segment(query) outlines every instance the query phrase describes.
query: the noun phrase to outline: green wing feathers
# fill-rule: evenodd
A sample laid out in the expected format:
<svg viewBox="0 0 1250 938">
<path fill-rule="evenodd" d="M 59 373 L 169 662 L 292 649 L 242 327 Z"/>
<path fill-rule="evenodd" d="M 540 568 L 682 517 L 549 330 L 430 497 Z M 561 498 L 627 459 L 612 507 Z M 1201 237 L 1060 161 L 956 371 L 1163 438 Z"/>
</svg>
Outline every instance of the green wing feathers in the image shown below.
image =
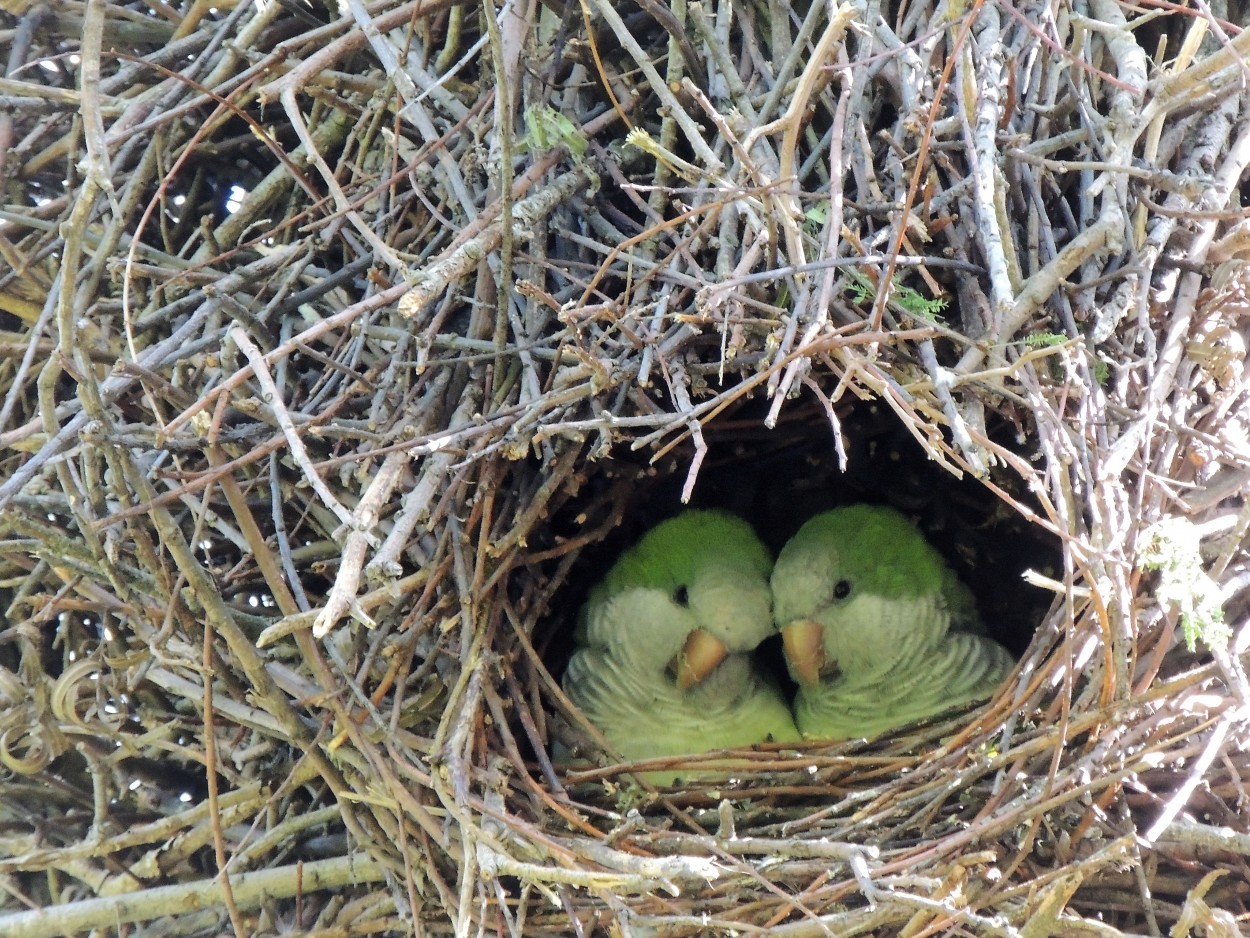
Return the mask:
<svg viewBox="0 0 1250 938">
<path fill-rule="evenodd" d="M 897 666 L 870 685 L 850 680 L 833 680 L 811 689 L 801 688 L 795 700 L 795 721 L 803 736 L 814 739 L 873 738 L 900 727 L 936 716 L 942 712 L 990 697 L 1011 672 L 1015 662 L 1004 648 L 989 639 L 964 633 L 951 633 L 939 648 L 926 648 L 900 657 Z"/>
</svg>

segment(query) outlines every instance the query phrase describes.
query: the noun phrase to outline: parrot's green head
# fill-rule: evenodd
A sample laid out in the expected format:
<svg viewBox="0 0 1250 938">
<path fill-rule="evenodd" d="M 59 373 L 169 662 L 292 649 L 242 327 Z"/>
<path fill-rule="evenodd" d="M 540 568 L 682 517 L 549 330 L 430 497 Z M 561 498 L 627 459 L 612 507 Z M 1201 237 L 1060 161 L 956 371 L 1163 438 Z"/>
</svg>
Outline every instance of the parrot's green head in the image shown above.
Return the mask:
<svg viewBox="0 0 1250 938">
<path fill-rule="evenodd" d="M 796 682 L 809 686 L 836 672 L 850 675 L 878 671 L 899 657 L 900 650 L 940 639 L 950 624 L 949 593 L 954 581 L 942 557 L 902 515 L 890 508 L 860 505 L 831 510 L 807 521 L 781 551 L 771 577 L 775 620 L 783 636 L 788 666 Z"/>
<path fill-rule="evenodd" d="M 768 577 L 772 564 L 771 556 L 748 523 L 728 513 L 711 510 L 691 510 L 661 523 L 625 552 L 591 594 L 579 630 L 579 642 L 593 646 L 623 648 L 631 657 L 676 664 L 679 682 L 685 687 L 701 681 L 727 654 L 749 652 L 774 631 Z M 622 623 L 617 616 L 596 614 L 600 610 L 623 607 L 623 595 L 645 590 L 650 596 L 645 605 L 649 612 Z"/>
</svg>

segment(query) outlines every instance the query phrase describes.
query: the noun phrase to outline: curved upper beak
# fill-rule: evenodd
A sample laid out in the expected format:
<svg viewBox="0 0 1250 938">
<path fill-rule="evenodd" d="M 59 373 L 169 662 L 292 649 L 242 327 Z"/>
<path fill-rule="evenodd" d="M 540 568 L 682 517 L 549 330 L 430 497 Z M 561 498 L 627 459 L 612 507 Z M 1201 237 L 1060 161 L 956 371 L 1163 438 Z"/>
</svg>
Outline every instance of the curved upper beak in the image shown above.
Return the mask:
<svg viewBox="0 0 1250 938">
<path fill-rule="evenodd" d="M 792 675 L 801 685 L 815 685 L 819 683 L 821 673 L 825 664 L 825 652 L 823 640 L 823 631 L 820 623 L 810 619 L 792 621 L 781 629 L 785 656 Z"/>
<path fill-rule="evenodd" d="M 676 660 L 676 682 L 679 688 L 686 690 L 704 680 L 728 655 L 729 649 L 725 644 L 704 629 L 696 629 L 690 632 L 683 647 Z"/>
</svg>

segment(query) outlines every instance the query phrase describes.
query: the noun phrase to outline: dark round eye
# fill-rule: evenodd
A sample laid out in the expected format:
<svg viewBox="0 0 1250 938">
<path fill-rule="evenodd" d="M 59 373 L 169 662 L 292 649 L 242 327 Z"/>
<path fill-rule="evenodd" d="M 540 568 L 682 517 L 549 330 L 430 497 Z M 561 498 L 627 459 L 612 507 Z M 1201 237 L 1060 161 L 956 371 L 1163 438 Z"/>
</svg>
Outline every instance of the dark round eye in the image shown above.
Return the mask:
<svg viewBox="0 0 1250 938">
<path fill-rule="evenodd" d="M 839 581 L 834 585 L 833 597 L 839 600 L 844 599 L 850 595 L 852 591 L 852 586 L 850 581 L 844 579 Z"/>
<path fill-rule="evenodd" d="M 689 605 L 689 596 L 687 587 L 684 585 L 680 585 L 673 591 L 673 600 L 679 605 L 685 607 Z"/>
</svg>

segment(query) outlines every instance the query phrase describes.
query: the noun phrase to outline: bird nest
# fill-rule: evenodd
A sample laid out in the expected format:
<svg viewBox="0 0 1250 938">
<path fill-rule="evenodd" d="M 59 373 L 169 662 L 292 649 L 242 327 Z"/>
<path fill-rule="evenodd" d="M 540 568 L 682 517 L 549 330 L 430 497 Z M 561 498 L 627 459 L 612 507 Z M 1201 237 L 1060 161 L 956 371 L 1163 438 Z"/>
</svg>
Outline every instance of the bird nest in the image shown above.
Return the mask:
<svg viewBox="0 0 1250 938">
<path fill-rule="evenodd" d="M 1234 934 L 1248 913 L 1248 435 L 1247 33 L 1222 4 L 1114 4 L 675 2 L 467 5 L 447 0 L 170 6 L 4 0 L 1 144 L 8 202 L 0 219 L 2 635 L 0 639 L 0 935 L 398 934 L 621 935 Z M 604 750 L 558 686 L 578 605 L 621 547 L 686 501 L 739 511 L 776 547 L 814 510 L 859 499 L 903 506 L 947 550 L 1020 665 L 991 702 L 884 738 L 707 754 L 688 761 L 720 778 L 660 792 Z M 552 765 L 556 737 L 588 758 Z"/>
</svg>

